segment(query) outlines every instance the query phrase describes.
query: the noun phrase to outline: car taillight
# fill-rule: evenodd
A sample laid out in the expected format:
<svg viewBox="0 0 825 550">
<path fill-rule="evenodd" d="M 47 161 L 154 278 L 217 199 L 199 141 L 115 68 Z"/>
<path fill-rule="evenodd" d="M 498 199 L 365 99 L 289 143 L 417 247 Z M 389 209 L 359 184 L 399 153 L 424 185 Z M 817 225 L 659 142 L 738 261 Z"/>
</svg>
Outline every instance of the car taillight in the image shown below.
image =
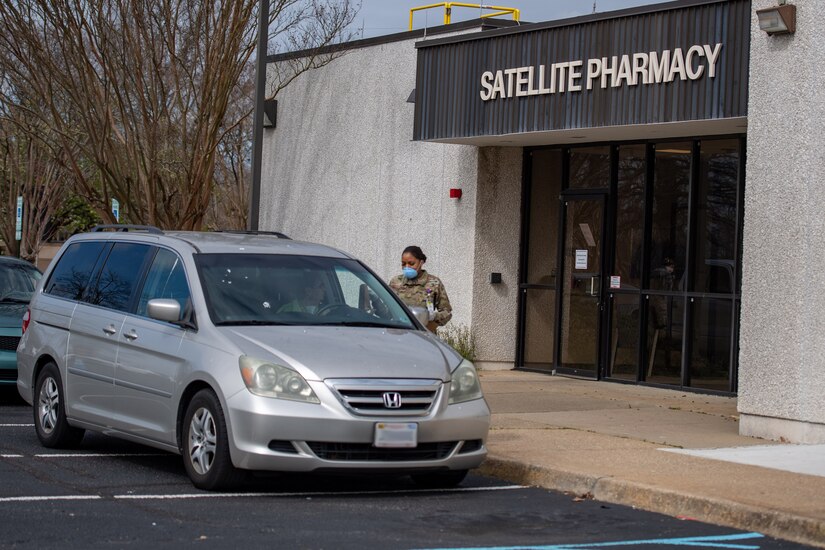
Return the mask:
<svg viewBox="0 0 825 550">
<path fill-rule="evenodd" d="M 30 315 L 30 310 L 28 307 L 27 309 L 23 316 L 22 321 L 22 333 L 25 333 L 29 325 L 31 313 Z"/>
</svg>

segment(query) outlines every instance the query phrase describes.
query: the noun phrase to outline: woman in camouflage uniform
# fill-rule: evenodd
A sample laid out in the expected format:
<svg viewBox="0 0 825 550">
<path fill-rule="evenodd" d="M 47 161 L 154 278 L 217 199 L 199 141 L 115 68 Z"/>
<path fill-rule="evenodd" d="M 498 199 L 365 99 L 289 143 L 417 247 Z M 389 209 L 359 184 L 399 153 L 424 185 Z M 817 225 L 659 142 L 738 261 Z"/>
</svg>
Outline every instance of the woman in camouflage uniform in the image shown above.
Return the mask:
<svg viewBox="0 0 825 550">
<path fill-rule="evenodd" d="M 394 277 L 390 280 L 389 285 L 407 306 L 415 306 L 427 308 L 429 312 L 429 321 L 426 328 L 435 333 L 437 327 L 445 325 L 452 318 L 452 310 L 447 293 L 440 279 L 428 273 L 422 268 L 427 258 L 419 246 L 409 246 L 402 251 L 401 264 L 403 274 Z"/>
</svg>

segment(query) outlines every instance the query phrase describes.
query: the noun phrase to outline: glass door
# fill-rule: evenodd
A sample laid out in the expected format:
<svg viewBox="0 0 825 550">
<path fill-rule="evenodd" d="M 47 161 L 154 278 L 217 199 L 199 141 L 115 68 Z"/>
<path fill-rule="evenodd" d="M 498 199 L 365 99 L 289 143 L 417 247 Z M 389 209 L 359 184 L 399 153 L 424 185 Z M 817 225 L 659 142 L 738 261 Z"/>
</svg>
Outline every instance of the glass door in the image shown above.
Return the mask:
<svg viewBox="0 0 825 550">
<path fill-rule="evenodd" d="M 561 148 L 529 152 L 529 206 L 525 213 L 526 218 L 525 237 L 526 247 L 521 272 L 523 277 L 520 286 L 521 295 L 520 344 L 517 360 L 519 366 L 530 370 L 551 371 L 557 367 L 554 360 L 556 326 L 555 322 L 557 293 L 560 207 L 559 198 L 562 186 L 563 156 Z"/>
<path fill-rule="evenodd" d="M 565 197 L 563 211 L 564 225 L 563 272 L 559 317 L 559 367 L 569 373 L 596 378 L 598 373 L 603 281 L 602 272 L 602 237 L 604 224 L 605 202 L 604 194 L 574 197 Z"/>
</svg>

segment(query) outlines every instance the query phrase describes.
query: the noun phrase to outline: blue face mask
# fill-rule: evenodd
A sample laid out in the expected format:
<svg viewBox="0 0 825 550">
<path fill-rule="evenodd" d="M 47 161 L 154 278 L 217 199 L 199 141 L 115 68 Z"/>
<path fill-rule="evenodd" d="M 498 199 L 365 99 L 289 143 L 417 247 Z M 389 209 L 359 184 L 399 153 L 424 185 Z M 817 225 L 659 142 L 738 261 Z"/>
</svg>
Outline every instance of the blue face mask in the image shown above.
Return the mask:
<svg viewBox="0 0 825 550">
<path fill-rule="evenodd" d="M 417 277 L 418 273 L 414 268 L 408 267 L 403 267 L 402 270 L 404 276 L 408 279 L 413 279 Z"/>
</svg>

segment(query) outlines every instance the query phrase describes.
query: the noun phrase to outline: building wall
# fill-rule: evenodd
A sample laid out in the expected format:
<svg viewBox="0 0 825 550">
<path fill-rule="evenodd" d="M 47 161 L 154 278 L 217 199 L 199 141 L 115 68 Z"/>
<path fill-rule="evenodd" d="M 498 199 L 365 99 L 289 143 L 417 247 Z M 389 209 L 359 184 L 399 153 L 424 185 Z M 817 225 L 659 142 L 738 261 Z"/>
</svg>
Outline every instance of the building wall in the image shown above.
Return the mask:
<svg viewBox="0 0 825 550">
<path fill-rule="evenodd" d="M 413 244 L 421 246 L 428 257 L 427 270 L 443 279 L 454 309 L 453 323 L 468 325 L 472 318 L 478 164 L 478 149 L 472 146 L 433 144 L 412 141 L 414 104 L 406 102 L 415 85 L 416 52 L 413 39 L 351 50 L 327 66 L 303 74 L 278 95 L 277 128 L 264 130 L 260 220 L 261 230 L 281 230 L 294 239 L 313 241 L 337 247 L 360 258 L 386 280 L 399 273 L 402 248 Z M 462 188 L 463 196 L 458 200 L 449 198 L 449 188 Z"/>
<path fill-rule="evenodd" d="M 797 32 L 793 35 L 770 37 L 758 29 L 755 14 L 752 19 L 743 256 L 743 267 L 738 408 L 741 414 L 741 434 L 799 442 L 825 442 L 825 294 L 822 290 L 825 248 L 825 154 L 819 143 L 825 112 L 825 77 L 820 64 L 825 52 L 825 0 L 807 0 L 797 5 Z M 775 0 L 753 0 L 753 10 L 776 5 Z"/>
<path fill-rule="evenodd" d="M 512 368 L 516 354 L 519 259 L 523 149 L 515 147 L 488 147 L 479 149 L 479 174 L 475 239 L 475 275 L 473 279 L 473 307 L 472 326 L 476 336 L 480 367 L 485 369 Z M 502 273 L 502 284 L 490 285 L 489 278 L 491 272 Z"/>
</svg>

